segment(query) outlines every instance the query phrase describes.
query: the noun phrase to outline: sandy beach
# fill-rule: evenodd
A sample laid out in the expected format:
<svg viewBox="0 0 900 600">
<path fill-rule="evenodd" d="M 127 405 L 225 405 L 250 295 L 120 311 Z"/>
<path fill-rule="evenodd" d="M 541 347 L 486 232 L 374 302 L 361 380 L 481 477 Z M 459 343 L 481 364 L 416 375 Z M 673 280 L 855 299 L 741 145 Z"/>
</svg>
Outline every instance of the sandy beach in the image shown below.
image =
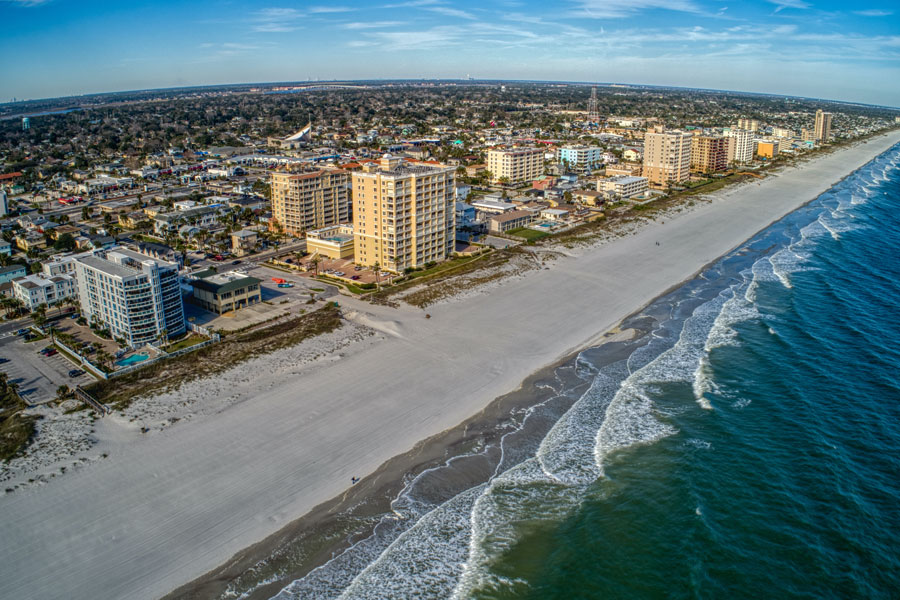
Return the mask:
<svg viewBox="0 0 900 600">
<path fill-rule="evenodd" d="M 840 179 L 899 141 L 899 131 L 782 171 L 764 180 L 724 190 L 694 209 L 671 215 L 600 247 L 573 249 L 549 267 L 504 280 L 489 293 L 475 294 L 429 307 L 427 312 L 406 306 L 395 309 L 349 299 L 340 301 L 359 341 L 350 346 L 332 341 L 339 352 L 294 366 L 303 354 L 299 349 L 257 359 L 239 382 L 231 371 L 213 381 L 195 382 L 179 391 L 197 403 L 218 403 L 216 410 L 195 410 L 201 416 L 144 435 L 113 420 L 93 424 L 98 446 L 108 455 L 39 485 L 0 496 L 0 579 L 4 598 L 157 598 L 223 564 L 238 551 L 264 539 L 314 507 L 347 491 L 351 477 L 365 477 L 391 458 L 409 451 L 417 442 L 458 425 L 500 396 L 517 388 L 531 374 L 596 341 L 632 313 L 773 222 L 819 195 Z M 180 401 L 172 396 L 154 402 Z"/>
</svg>

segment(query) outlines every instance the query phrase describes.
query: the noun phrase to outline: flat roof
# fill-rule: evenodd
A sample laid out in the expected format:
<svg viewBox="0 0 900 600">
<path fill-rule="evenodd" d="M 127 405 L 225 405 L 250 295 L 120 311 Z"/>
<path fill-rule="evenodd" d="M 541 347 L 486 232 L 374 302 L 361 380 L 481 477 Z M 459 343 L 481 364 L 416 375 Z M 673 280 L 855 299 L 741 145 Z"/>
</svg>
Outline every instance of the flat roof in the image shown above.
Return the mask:
<svg viewBox="0 0 900 600">
<path fill-rule="evenodd" d="M 77 261 L 87 266 L 110 275 L 118 277 L 129 277 L 139 274 L 137 270 L 125 267 L 95 255 L 78 258 Z"/>
<path fill-rule="evenodd" d="M 201 279 L 197 279 L 190 282 L 193 287 L 199 289 L 215 293 L 222 293 L 236 290 L 244 288 L 252 284 L 258 284 L 262 281 L 252 276 L 239 274 L 233 273 L 213 274 Z"/>
</svg>

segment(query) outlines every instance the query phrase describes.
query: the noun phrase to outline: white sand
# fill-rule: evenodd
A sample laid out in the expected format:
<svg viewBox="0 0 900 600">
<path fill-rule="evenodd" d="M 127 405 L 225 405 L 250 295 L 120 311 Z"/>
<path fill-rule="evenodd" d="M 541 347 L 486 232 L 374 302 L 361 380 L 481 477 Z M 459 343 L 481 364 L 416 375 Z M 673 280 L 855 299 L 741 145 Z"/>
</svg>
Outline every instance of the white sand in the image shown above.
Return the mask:
<svg viewBox="0 0 900 600">
<path fill-rule="evenodd" d="M 199 576 L 350 486 L 350 476 L 365 476 L 386 460 L 413 447 L 420 440 L 454 426 L 522 383 L 529 374 L 595 341 L 631 313 L 771 223 L 829 188 L 834 182 L 900 140 L 898 132 L 742 188 L 737 192 L 719 195 L 712 202 L 596 248 L 557 259 L 551 267 L 504 281 L 491 292 L 429 307 L 430 320 L 419 309 L 374 307 L 350 300 L 343 302 L 355 321 L 379 329 L 381 339 L 314 369 L 268 371 L 272 360 L 253 363 L 258 384 L 232 387 L 230 378 L 209 387 L 216 394 L 241 395 L 227 409 L 149 434 L 116 437 L 115 423 L 96 423 L 96 434 L 111 456 L 39 485 L 0 497 L 0 594 L 10 598 L 156 598 Z"/>
</svg>

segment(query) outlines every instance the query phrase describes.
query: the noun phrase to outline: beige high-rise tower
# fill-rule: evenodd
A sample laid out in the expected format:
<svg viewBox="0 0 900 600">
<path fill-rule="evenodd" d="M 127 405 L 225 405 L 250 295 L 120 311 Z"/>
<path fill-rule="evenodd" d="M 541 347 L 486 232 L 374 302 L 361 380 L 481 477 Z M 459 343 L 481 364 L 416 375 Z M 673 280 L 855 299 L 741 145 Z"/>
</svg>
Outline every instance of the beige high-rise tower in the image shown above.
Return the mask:
<svg viewBox="0 0 900 600">
<path fill-rule="evenodd" d="M 455 168 L 423 163 L 413 163 L 386 155 L 379 162 L 365 164 L 361 171 L 353 171 L 353 218 L 355 261 L 360 265 L 372 266 L 378 263 L 381 268 L 397 272 L 446 259 L 455 249 Z"/>
<path fill-rule="evenodd" d="M 350 172 L 338 169 L 323 169 L 304 173 L 272 173 L 271 178 L 273 219 L 283 228 L 284 232 L 293 235 L 302 235 L 305 231 L 350 222 Z"/>
<path fill-rule="evenodd" d="M 681 183 L 689 178 L 691 155 L 692 133 L 676 130 L 659 130 L 646 132 L 644 140 L 644 158 L 642 175 L 647 178 L 651 184 L 659 186 Z"/>
<path fill-rule="evenodd" d="M 816 141 L 823 142 L 827 142 L 830 136 L 833 114 L 820 109 L 816 111 L 814 133 Z"/>
</svg>

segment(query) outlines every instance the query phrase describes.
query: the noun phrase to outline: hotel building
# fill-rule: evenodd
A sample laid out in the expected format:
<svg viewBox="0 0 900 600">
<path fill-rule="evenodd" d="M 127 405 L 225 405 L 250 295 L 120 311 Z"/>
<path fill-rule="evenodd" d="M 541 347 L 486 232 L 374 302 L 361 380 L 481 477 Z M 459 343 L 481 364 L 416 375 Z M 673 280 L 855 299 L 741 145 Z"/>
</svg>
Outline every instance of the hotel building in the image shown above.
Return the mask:
<svg viewBox="0 0 900 600">
<path fill-rule="evenodd" d="M 272 173 L 271 180 L 273 218 L 283 229 L 285 233 L 296 236 L 301 235 L 307 231 L 350 222 L 351 216 L 350 187 L 351 177 L 349 172 L 338 169 L 323 169 L 306 173 Z"/>
<path fill-rule="evenodd" d="M 377 263 L 384 269 L 400 272 L 407 268 L 419 267 L 429 262 L 445 260 L 455 248 L 455 168 L 438 165 L 412 163 L 386 155 L 379 162 L 368 163 L 359 171 L 353 171 L 353 224 L 355 260 L 357 264 L 372 266 Z"/>
<path fill-rule="evenodd" d="M 487 151 L 487 169 L 491 173 L 493 183 L 499 183 L 501 179 L 505 179 L 510 184 L 514 185 L 533 180 L 543 174 L 543 160 L 544 150 L 537 148 L 514 148 L 512 149 L 493 149 Z"/>
<path fill-rule="evenodd" d="M 109 328 L 114 337 L 124 339 L 127 346 L 135 347 L 156 340 L 165 329 L 167 337 L 179 336 L 186 330 L 182 299 L 178 278 L 178 269 L 176 264 L 150 258 L 142 254 L 120 247 L 116 247 L 109 250 L 77 258 L 75 262 L 78 292 L 82 315 Z"/>
<path fill-rule="evenodd" d="M 661 186 L 680 183 L 687 180 L 690 171 L 691 145 L 692 134 L 677 130 L 662 131 L 647 131 L 644 140 L 644 159 L 642 176 L 648 179 L 651 184 Z"/>
</svg>

